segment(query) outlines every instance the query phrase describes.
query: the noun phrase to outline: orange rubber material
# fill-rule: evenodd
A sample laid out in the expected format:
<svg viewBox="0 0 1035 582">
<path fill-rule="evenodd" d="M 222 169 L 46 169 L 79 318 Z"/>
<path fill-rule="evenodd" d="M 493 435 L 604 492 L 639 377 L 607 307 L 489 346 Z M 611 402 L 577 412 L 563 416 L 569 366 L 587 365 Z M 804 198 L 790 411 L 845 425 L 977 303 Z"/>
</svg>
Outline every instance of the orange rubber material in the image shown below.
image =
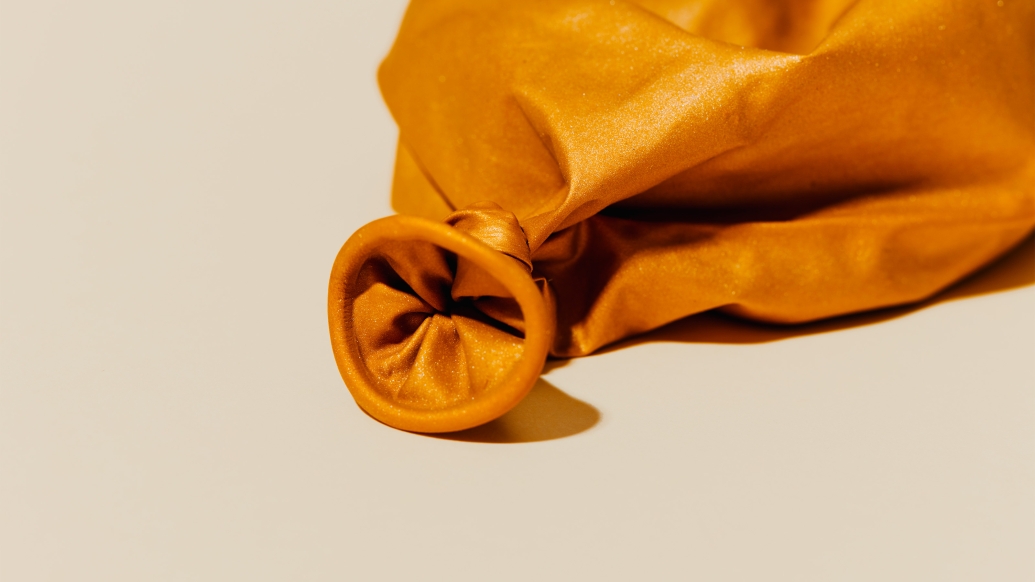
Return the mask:
<svg viewBox="0 0 1035 582">
<path fill-rule="evenodd" d="M 370 415 L 384 424 L 407 431 L 431 433 L 456 431 L 476 426 L 497 418 L 512 408 L 526 396 L 540 375 L 553 339 L 555 321 L 532 277 L 513 259 L 491 248 L 477 239 L 446 224 L 409 216 L 390 216 L 369 223 L 354 233 L 341 248 L 332 267 L 328 295 L 328 314 L 331 343 L 338 368 L 345 383 L 359 406 Z M 354 289 L 360 270 L 371 255 L 384 243 L 400 241 L 425 241 L 468 259 L 494 277 L 511 293 L 521 309 L 525 324 L 524 349 L 505 380 L 471 400 L 445 409 L 429 410 L 405 405 L 392 400 L 376 389 L 378 380 L 364 363 L 355 337 L 353 302 L 356 296 Z"/>
</svg>

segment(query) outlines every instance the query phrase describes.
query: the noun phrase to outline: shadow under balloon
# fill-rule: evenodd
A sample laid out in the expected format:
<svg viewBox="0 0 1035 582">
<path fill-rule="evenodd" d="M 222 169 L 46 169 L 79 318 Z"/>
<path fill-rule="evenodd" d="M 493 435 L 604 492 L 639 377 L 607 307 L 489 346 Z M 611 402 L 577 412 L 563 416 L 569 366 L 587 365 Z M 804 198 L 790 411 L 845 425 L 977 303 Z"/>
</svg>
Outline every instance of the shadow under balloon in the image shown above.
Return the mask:
<svg viewBox="0 0 1035 582">
<path fill-rule="evenodd" d="M 708 312 L 690 316 L 649 332 L 607 346 L 594 353 L 600 354 L 644 343 L 666 342 L 745 344 L 769 342 L 875 324 L 904 316 L 940 303 L 1028 286 L 1035 284 L 1035 235 L 1029 235 L 1025 240 L 997 261 L 930 298 L 917 303 L 837 317 L 810 323 L 791 325 L 767 324 L 740 319 L 715 312 Z"/>
<path fill-rule="evenodd" d="M 1029 236 L 1014 249 L 989 266 L 930 298 L 919 303 L 850 315 L 800 325 L 779 325 L 758 323 L 710 312 L 690 316 L 652 331 L 605 347 L 595 353 L 600 354 L 644 343 L 666 342 L 745 344 L 768 342 L 874 324 L 907 315 L 939 303 L 1023 287 L 1035 284 L 1035 236 Z M 521 443 L 554 440 L 571 436 L 589 430 L 599 422 L 600 412 L 593 406 L 572 397 L 540 378 L 527 397 L 507 414 L 489 423 L 459 432 L 427 435 L 435 438 L 459 441 L 487 443 Z M 546 363 L 545 372 L 564 366 L 570 360 L 550 358 Z"/>
<path fill-rule="evenodd" d="M 600 418 L 600 412 L 589 404 L 568 395 L 540 377 L 526 397 L 514 408 L 499 418 L 483 425 L 457 432 L 427 435 L 435 438 L 459 441 L 489 443 L 523 443 L 552 440 L 568 437 L 585 431 L 597 424 Z"/>
</svg>

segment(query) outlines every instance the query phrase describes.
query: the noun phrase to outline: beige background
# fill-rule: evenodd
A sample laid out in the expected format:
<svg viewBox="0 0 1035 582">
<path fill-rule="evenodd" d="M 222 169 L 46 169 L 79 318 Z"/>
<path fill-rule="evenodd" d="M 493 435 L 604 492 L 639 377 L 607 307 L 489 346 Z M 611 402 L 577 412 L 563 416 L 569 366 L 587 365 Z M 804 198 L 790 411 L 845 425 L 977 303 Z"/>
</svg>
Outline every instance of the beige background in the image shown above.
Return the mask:
<svg viewBox="0 0 1035 582">
<path fill-rule="evenodd" d="M 748 326 L 713 317 L 691 319 L 604 354 L 553 366 L 525 404 L 493 425 L 451 438 L 420 437 L 381 426 L 356 409 L 333 365 L 324 318 L 327 274 L 339 245 L 361 224 L 387 213 L 395 128 L 377 93 L 373 71 L 390 44 L 403 9 L 401 2 L 42 2 L 3 2 L 0 17 L 0 181 L 0 342 L 0 580 L 241 580 L 937 580 L 1026 581 L 1035 579 L 1035 257 L 1031 240 L 1003 263 L 918 309 L 902 309 L 791 330 Z"/>
</svg>

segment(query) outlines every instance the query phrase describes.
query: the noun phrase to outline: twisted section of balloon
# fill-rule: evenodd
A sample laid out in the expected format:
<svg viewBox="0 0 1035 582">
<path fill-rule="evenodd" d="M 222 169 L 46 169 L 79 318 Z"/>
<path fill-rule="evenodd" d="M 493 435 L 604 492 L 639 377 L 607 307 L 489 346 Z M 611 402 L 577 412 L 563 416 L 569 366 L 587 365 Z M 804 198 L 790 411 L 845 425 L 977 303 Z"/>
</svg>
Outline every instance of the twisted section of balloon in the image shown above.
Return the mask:
<svg viewBox="0 0 1035 582">
<path fill-rule="evenodd" d="M 499 417 L 519 402 L 531 389 L 542 370 L 556 329 L 552 296 L 545 280 L 533 278 L 529 246 L 516 216 L 493 203 L 479 203 L 451 214 L 443 224 L 411 216 L 393 216 L 373 221 L 353 234 L 340 250 L 332 268 L 327 302 L 332 347 L 340 373 L 358 404 L 374 418 L 393 427 L 418 432 L 447 432 L 473 427 Z"/>
</svg>

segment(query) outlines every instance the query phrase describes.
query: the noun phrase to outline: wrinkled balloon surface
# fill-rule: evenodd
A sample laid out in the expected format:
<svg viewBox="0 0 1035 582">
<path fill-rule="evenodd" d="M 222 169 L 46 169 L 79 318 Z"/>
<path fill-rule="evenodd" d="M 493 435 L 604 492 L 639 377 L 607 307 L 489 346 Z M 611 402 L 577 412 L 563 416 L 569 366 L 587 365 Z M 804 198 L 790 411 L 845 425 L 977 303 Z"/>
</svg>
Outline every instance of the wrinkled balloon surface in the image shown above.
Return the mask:
<svg viewBox="0 0 1035 582">
<path fill-rule="evenodd" d="M 360 405 L 376 419 L 406 430 L 437 432 L 467 428 L 500 416 L 529 391 L 547 356 L 581 356 L 612 342 L 709 309 L 767 322 L 795 323 L 924 299 L 988 262 L 1024 238 L 1035 225 L 1035 6 L 1032 0 L 764 0 L 546 1 L 414 0 L 379 74 L 383 96 L 400 129 L 392 202 L 401 215 L 364 226 L 342 249 L 332 273 L 329 301 L 332 342 L 340 370 Z"/>
</svg>

